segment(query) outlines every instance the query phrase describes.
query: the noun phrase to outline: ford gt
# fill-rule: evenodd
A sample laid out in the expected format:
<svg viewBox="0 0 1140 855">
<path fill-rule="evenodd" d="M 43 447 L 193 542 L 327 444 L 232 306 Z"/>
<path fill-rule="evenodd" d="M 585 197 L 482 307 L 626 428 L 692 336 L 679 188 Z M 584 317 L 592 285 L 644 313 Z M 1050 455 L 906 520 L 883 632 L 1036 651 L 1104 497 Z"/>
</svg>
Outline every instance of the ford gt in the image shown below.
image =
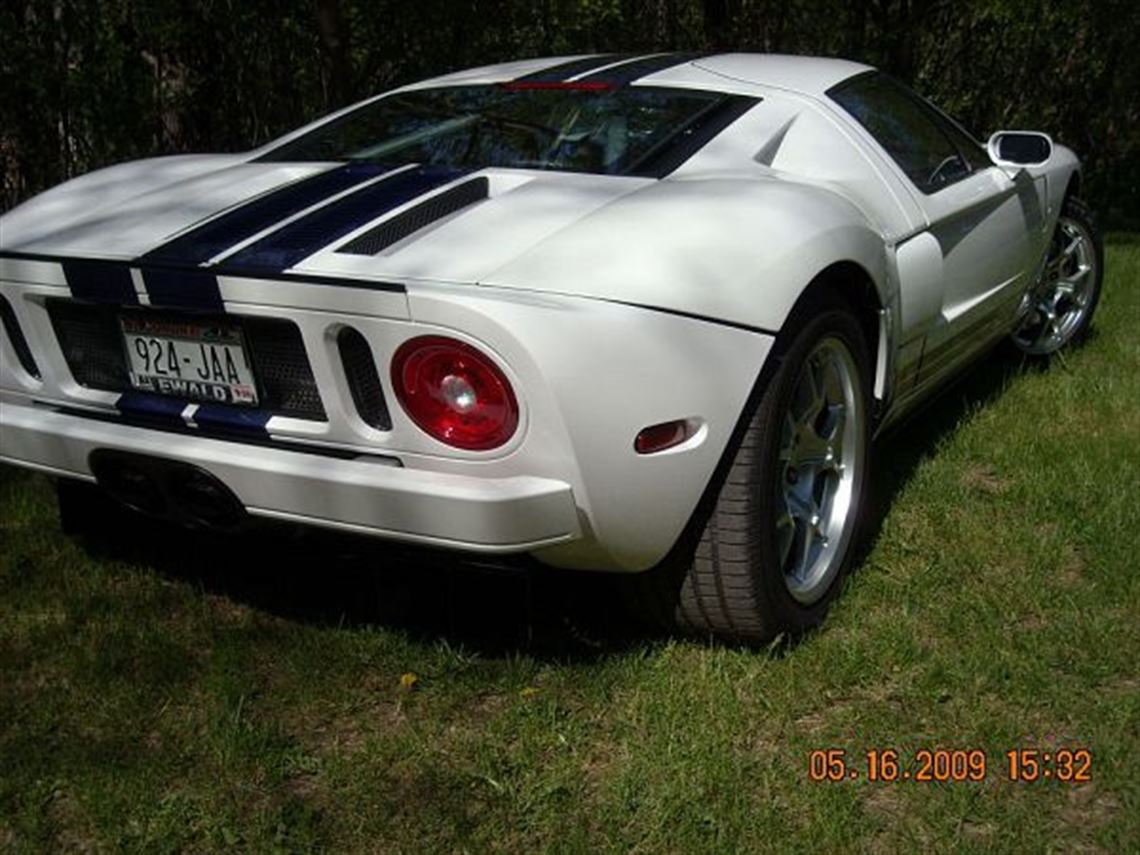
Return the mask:
<svg viewBox="0 0 1140 855">
<path fill-rule="evenodd" d="M 1087 331 L 1102 286 L 1103 246 L 1082 195 L 1079 159 L 1041 132 L 1001 131 L 982 144 L 953 119 L 886 73 L 838 59 L 738 54 L 651 54 L 543 58 L 468 70 L 406 86 L 342 110 L 248 153 L 169 156 L 117 165 L 76 178 L 25 202 L 0 219 L 0 460 L 54 476 L 64 517 L 79 518 L 106 494 L 139 511 L 197 526 L 234 527 L 253 516 L 484 555 L 524 554 L 532 564 L 627 574 L 632 601 L 650 618 L 700 634 L 753 642 L 817 626 L 853 561 L 873 439 L 1004 338 L 1037 357 L 1053 353 Z"/>
</svg>

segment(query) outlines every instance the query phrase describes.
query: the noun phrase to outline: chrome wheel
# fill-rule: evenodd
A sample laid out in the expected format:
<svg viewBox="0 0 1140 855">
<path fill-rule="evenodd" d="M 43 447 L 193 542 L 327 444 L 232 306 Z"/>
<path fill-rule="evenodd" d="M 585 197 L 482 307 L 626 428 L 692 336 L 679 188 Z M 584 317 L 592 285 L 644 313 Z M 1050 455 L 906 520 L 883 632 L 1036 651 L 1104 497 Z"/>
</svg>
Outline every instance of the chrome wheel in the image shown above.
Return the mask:
<svg viewBox="0 0 1140 855">
<path fill-rule="evenodd" d="M 1077 219 L 1063 215 L 1059 220 L 1045 267 L 1038 283 L 1031 293 L 1027 317 L 1013 336 L 1014 343 L 1031 355 L 1045 355 L 1057 351 L 1070 341 L 1082 327 L 1092 304 L 1098 276 L 1096 250 L 1093 236 L 1086 225 Z"/>
<path fill-rule="evenodd" d="M 830 337 L 820 340 L 809 353 L 801 369 L 784 418 L 780 445 L 777 492 L 776 543 L 785 583 L 790 594 L 800 603 L 811 604 L 826 593 L 843 560 L 858 512 L 854 502 L 857 480 L 862 475 L 865 423 L 857 364 L 849 348 L 838 338 Z"/>
</svg>

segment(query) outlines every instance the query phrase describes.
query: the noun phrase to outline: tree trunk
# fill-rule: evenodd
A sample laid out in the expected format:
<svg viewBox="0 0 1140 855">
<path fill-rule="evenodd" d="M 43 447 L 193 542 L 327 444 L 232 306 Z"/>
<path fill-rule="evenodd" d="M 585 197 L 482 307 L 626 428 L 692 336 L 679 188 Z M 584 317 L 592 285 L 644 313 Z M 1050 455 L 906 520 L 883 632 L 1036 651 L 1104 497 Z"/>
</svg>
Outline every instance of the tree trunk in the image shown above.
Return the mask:
<svg viewBox="0 0 1140 855">
<path fill-rule="evenodd" d="M 316 0 L 316 13 L 322 58 L 324 90 L 324 99 L 328 108 L 337 108 L 347 103 L 349 96 L 349 77 L 350 73 L 348 36 L 340 0 Z"/>
<path fill-rule="evenodd" d="M 703 4 L 704 20 L 704 32 L 707 45 L 713 49 L 723 48 L 729 15 L 728 0 L 704 0 Z"/>
</svg>

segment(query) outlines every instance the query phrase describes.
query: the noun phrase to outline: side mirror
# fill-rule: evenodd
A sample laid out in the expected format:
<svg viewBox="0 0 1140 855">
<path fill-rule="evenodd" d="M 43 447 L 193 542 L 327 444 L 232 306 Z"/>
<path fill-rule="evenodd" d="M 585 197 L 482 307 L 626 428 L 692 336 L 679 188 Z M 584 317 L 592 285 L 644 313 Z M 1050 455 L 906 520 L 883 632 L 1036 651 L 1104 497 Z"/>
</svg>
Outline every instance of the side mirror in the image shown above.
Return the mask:
<svg viewBox="0 0 1140 855">
<path fill-rule="evenodd" d="M 987 145 L 988 152 L 993 162 L 1000 167 L 1019 169 L 1025 167 L 1042 165 L 1050 159 L 1053 149 L 1052 139 L 1044 133 L 1028 131 L 999 131 L 991 136 Z"/>
</svg>

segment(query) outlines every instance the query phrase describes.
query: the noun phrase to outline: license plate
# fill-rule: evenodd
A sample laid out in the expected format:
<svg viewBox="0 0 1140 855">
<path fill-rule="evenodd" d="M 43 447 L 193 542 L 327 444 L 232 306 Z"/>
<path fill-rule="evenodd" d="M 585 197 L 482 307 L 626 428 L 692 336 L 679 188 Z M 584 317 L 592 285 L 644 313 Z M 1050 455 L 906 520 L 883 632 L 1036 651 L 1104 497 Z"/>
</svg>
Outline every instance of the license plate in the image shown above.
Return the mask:
<svg viewBox="0 0 1140 855">
<path fill-rule="evenodd" d="M 138 390 L 197 401 L 253 406 L 258 404 L 255 380 L 240 326 L 230 323 L 191 319 L 174 319 L 135 314 L 122 314 L 120 321 L 128 362 L 131 386 Z"/>
</svg>

